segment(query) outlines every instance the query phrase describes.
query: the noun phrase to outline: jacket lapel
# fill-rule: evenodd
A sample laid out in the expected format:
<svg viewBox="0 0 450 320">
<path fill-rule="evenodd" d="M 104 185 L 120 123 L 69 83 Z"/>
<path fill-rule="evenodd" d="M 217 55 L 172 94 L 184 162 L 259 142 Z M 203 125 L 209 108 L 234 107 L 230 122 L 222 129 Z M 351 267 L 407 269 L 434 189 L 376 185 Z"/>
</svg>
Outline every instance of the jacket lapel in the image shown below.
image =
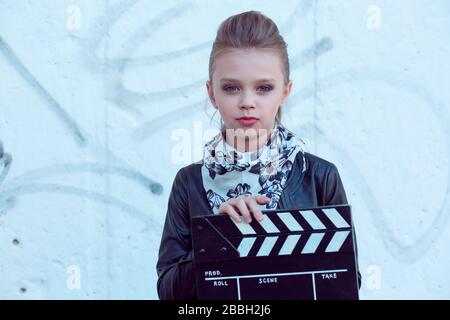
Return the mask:
<svg viewBox="0 0 450 320">
<path fill-rule="evenodd" d="M 299 191 L 300 193 L 300 185 L 303 179 L 305 173 L 301 171 L 303 171 L 303 158 L 300 153 L 298 153 L 295 160 L 291 171 L 282 193 L 281 193 L 277 209 L 291 209 L 297 206 L 295 199 L 300 199 Z M 306 161 L 306 169 L 308 169 L 308 164 Z"/>
</svg>

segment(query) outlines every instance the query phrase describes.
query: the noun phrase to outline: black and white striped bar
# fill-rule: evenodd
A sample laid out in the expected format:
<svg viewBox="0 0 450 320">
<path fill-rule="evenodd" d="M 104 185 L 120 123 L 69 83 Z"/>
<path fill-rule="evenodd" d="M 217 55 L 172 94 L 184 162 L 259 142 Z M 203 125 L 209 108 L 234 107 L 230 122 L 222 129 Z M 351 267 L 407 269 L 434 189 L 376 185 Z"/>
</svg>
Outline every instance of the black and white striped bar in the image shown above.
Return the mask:
<svg viewBox="0 0 450 320">
<path fill-rule="evenodd" d="M 319 252 L 320 248 L 324 253 L 339 252 L 344 246 L 345 241 L 349 238 L 351 226 L 351 221 L 347 221 L 339 211 L 335 208 L 322 208 L 324 209 L 306 210 L 300 210 L 268 213 L 264 214 L 264 219 L 260 222 L 255 219 L 249 224 L 243 219 L 238 223 L 231 219 L 221 220 L 211 220 L 211 222 L 216 228 L 222 232 L 225 237 L 234 238 L 233 243 L 237 245 L 237 249 L 241 257 L 256 256 L 260 256 L 289 255 L 294 253 L 299 254 L 313 254 Z M 326 233 L 333 232 L 332 237 L 325 237 Z M 257 241 L 262 234 L 265 238 L 261 241 Z M 321 246 L 322 242 L 326 242 L 326 247 Z M 293 234 L 285 235 L 288 232 Z M 241 239 L 238 242 L 236 238 Z"/>
</svg>

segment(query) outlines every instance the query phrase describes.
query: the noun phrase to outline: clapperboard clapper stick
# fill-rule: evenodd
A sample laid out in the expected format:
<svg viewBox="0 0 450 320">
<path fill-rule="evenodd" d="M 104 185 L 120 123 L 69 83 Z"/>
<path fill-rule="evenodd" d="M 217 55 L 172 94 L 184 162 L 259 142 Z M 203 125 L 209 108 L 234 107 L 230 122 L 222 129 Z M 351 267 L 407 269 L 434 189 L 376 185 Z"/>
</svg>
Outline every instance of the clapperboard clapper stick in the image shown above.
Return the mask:
<svg viewBox="0 0 450 320">
<path fill-rule="evenodd" d="M 191 219 L 192 236 L 198 299 L 244 300 L 263 299 L 358 299 L 358 290 L 353 226 L 350 205 L 339 205 L 309 208 L 270 210 L 263 211 L 264 219 L 260 222 L 253 218 L 250 224 L 244 221 L 237 223 L 226 215 L 212 215 L 198 216 Z"/>
</svg>

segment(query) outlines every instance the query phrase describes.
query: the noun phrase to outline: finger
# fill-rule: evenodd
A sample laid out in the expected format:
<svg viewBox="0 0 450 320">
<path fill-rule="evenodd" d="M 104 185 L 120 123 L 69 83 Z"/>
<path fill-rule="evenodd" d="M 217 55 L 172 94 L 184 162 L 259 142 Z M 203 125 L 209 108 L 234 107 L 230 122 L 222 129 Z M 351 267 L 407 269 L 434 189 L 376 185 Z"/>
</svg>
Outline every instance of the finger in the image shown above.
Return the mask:
<svg viewBox="0 0 450 320">
<path fill-rule="evenodd" d="M 234 220 L 237 222 L 241 222 L 241 218 L 238 213 L 229 203 L 225 202 L 221 205 L 221 209 L 219 209 L 219 214 L 224 214 L 229 216 Z"/>
<path fill-rule="evenodd" d="M 255 199 L 257 203 L 262 204 L 270 202 L 270 198 L 269 198 L 265 196 L 259 195 L 260 196 L 255 196 Z"/>
<path fill-rule="evenodd" d="M 245 219 L 248 223 L 250 223 L 252 219 L 251 216 L 249 209 L 248 210 L 246 200 L 251 198 L 245 197 L 239 197 L 241 198 L 237 198 L 235 202 L 234 207 L 236 207 L 240 213 Z"/>
<path fill-rule="evenodd" d="M 264 217 L 255 199 L 250 199 L 247 203 L 253 215 L 258 221 L 262 221 Z"/>
</svg>

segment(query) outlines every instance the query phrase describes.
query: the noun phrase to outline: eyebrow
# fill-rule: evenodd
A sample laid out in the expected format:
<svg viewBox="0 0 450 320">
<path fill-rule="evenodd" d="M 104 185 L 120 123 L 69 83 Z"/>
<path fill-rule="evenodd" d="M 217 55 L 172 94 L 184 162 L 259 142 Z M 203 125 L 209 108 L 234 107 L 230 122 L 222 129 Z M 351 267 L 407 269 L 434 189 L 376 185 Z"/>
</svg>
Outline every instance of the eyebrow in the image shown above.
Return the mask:
<svg viewBox="0 0 450 320">
<path fill-rule="evenodd" d="M 232 78 L 224 78 L 220 79 L 220 82 L 240 82 L 240 80 Z M 276 81 L 276 79 L 272 78 L 264 78 L 260 79 L 256 81 L 257 83 L 262 82 Z"/>
</svg>

